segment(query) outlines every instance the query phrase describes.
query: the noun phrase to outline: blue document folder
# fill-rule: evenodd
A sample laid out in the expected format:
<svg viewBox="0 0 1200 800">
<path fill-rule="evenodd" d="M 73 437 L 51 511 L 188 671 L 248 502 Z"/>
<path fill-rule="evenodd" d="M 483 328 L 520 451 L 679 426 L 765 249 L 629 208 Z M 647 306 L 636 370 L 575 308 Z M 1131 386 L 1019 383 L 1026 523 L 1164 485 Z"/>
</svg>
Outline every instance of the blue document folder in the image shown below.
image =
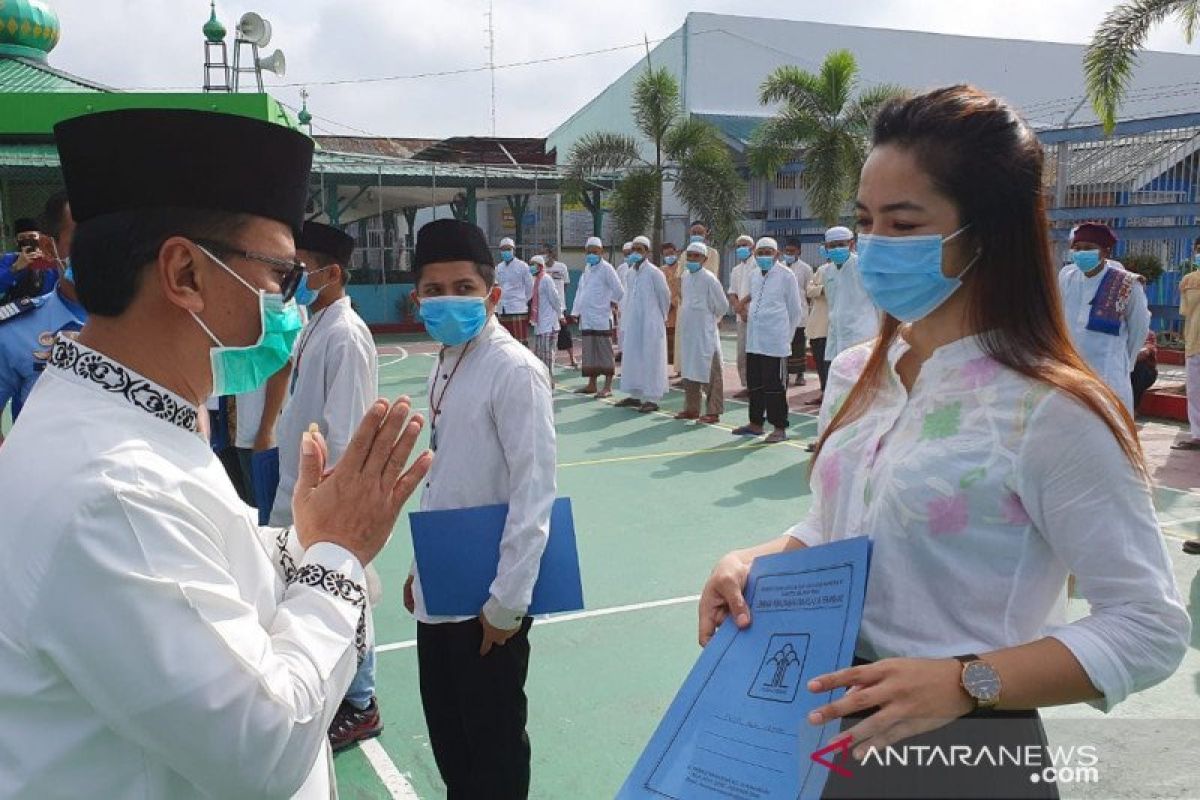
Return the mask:
<svg viewBox="0 0 1200 800">
<path fill-rule="evenodd" d="M 813 678 L 851 665 L 863 608 L 870 554 L 870 539 L 862 537 L 755 559 L 744 592 L 752 613 L 752 626 L 742 631 L 728 618 L 701 654 L 619 794 L 623 799 L 729 800 L 736 797 L 772 800 L 820 797 L 829 769 L 811 758 L 840 731 L 840 720 L 814 727 L 805 719 L 810 711 L 839 698 L 845 690 L 813 694 L 806 685 Z"/>
<path fill-rule="evenodd" d="M 496 576 L 500 557 L 500 545 L 509 507 L 505 504 L 461 509 L 414 512 L 409 515 L 415 558 L 421 579 L 421 586 L 427 612 L 435 616 L 469 616 L 479 614 L 490 594 L 489 588 Z M 528 613 L 532 615 L 581 610 L 584 605 L 571 502 L 569 498 L 558 498 L 552 508 L 549 536 Z"/>
</svg>

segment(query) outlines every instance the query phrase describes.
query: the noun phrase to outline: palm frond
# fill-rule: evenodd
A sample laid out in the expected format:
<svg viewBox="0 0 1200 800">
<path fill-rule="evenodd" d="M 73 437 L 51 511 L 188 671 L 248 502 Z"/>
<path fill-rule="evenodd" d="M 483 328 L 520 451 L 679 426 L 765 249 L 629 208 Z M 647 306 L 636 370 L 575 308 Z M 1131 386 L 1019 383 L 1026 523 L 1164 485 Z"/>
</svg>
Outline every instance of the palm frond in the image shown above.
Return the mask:
<svg viewBox="0 0 1200 800">
<path fill-rule="evenodd" d="M 820 95 L 822 107 L 825 113 L 832 117 L 838 116 L 849 102 L 857 82 L 858 68 L 853 54 L 847 50 L 838 50 L 828 54 L 822 65 L 820 73 Z"/>
<path fill-rule="evenodd" d="M 639 168 L 626 175 L 616 186 L 611 196 L 611 208 L 618 236 L 627 240 L 647 232 L 650 228 L 655 208 L 661 188 L 658 174 L 653 169 Z"/>
<path fill-rule="evenodd" d="M 1194 38 L 1198 23 L 1200 23 L 1200 0 L 1185 0 L 1181 5 L 1182 7 L 1178 10 L 1177 14 L 1183 24 L 1186 41 L 1190 44 Z"/>
<path fill-rule="evenodd" d="M 728 149 L 706 147 L 690 152 L 687 159 L 678 165 L 674 186 L 675 192 L 694 218 L 704 219 L 709 222 L 714 241 L 723 242 L 730 238 L 744 209 L 746 187 L 736 168 Z"/>
<path fill-rule="evenodd" d="M 820 119 L 795 114 L 789 109 L 782 114 L 766 121 L 753 133 L 747 152 L 747 162 L 753 175 L 769 178 L 783 166 L 794 159 L 798 153 L 825 130 Z"/>
<path fill-rule="evenodd" d="M 638 78 L 634 88 L 632 106 L 634 121 L 641 132 L 653 142 L 660 142 L 680 113 L 680 91 L 678 82 L 664 66 L 656 69 L 649 69 Z"/>
<path fill-rule="evenodd" d="M 815 114 L 820 112 L 821 83 L 818 76 L 794 65 L 784 65 L 777 68 L 767 76 L 760 87 L 759 101 L 761 105 L 769 105 L 779 102 L 794 108 L 808 110 Z"/>
<path fill-rule="evenodd" d="M 727 151 L 722 135 L 716 127 L 709 122 L 690 115 L 673 125 L 664 137 L 664 152 L 671 161 L 679 162 L 686 160 L 690 154 L 710 150 Z"/>
<path fill-rule="evenodd" d="M 1107 133 L 1111 133 L 1116 121 L 1117 109 L 1124 98 L 1141 50 L 1151 28 L 1172 14 L 1186 13 L 1186 6 L 1195 6 L 1195 0 L 1129 0 L 1110 11 L 1095 32 L 1083 58 L 1087 94 Z"/>
<path fill-rule="evenodd" d="M 628 135 L 602 132 L 592 132 L 583 136 L 574 143 L 568 154 L 568 162 L 571 173 L 581 179 L 591 174 L 620 171 L 642 162 L 638 144 L 634 138 Z"/>
<path fill-rule="evenodd" d="M 910 94 L 905 88 L 893 84 L 880 84 L 862 92 L 849 104 L 843 116 L 849 129 L 869 138 L 873 127 L 875 118 L 883 106 L 895 99 L 906 97 Z"/>
<path fill-rule="evenodd" d="M 804 154 L 804 169 L 801 175 L 801 182 L 812 208 L 812 215 L 820 219 L 827 225 L 835 224 L 841 216 L 849 198 L 848 185 L 851 179 L 847 174 L 844 142 L 839 134 L 831 134 L 811 144 Z"/>
</svg>

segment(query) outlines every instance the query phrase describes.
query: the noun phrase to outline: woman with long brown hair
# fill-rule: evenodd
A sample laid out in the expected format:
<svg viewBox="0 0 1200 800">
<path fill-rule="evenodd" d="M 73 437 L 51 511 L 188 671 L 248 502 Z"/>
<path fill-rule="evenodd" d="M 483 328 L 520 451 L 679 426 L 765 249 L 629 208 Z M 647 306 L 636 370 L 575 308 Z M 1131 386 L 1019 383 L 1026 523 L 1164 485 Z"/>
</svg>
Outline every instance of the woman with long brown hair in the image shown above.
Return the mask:
<svg viewBox="0 0 1200 800">
<path fill-rule="evenodd" d="M 1045 745 L 1038 707 L 1087 701 L 1104 710 L 1171 675 L 1186 651 L 1191 625 L 1170 568 L 1134 423 L 1115 395 L 1089 370 L 1071 344 L 1060 309 L 1043 199 L 1042 150 L 1034 133 L 1005 103 L 969 86 L 954 86 L 888 104 L 878 116 L 857 199 L 860 270 L 874 303 L 885 312 L 879 340 L 844 351 L 832 363 L 812 470 L 812 506 L 806 519 L 775 540 L 724 556 L 708 580 L 699 605 L 701 644 L 729 616 L 742 628 L 752 623 L 742 590 L 754 557 L 861 535 L 873 539 L 871 574 L 854 667 L 812 680 L 809 691 L 851 690 L 800 724 L 823 725 L 839 721 L 860 763 L 849 780 L 832 775 L 825 796 L 1056 797 L 1054 784 L 1031 782 L 1029 765 L 921 768 L 883 765 L 878 751 L 902 744 Z M 1089 615 L 1068 625 L 1063 617 L 1068 573 L 1092 607 Z"/>
</svg>

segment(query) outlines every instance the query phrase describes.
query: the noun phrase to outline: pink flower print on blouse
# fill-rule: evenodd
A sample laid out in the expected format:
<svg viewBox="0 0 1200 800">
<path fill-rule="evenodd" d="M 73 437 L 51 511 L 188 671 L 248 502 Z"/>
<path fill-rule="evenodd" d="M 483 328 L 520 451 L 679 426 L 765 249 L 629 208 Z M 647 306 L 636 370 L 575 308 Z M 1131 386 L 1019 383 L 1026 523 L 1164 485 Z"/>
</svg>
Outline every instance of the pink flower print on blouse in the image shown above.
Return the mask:
<svg viewBox="0 0 1200 800">
<path fill-rule="evenodd" d="M 964 532 L 968 523 L 968 505 L 966 496 L 962 494 L 956 494 L 950 497 L 938 497 L 930 500 L 927 506 L 927 513 L 929 521 L 929 530 L 932 535 L 958 534 Z"/>
<path fill-rule="evenodd" d="M 841 479 L 841 460 L 840 453 L 836 450 L 827 450 L 821 453 L 818 469 L 818 476 L 823 497 L 829 498 L 835 495 L 840 485 Z"/>
<path fill-rule="evenodd" d="M 1010 525 L 1022 527 L 1030 524 L 1031 520 L 1026 511 L 1019 497 L 1014 493 L 1009 492 L 1001 502 L 1001 513 L 1005 522 Z"/>
<path fill-rule="evenodd" d="M 989 356 L 982 356 L 965 363 L 961 370 L 961 376 L 966 386 L 973 389 L 979 389 L 991 383 L 996 377 L 1000 370 L 1000 364 Z"/>
</svg>

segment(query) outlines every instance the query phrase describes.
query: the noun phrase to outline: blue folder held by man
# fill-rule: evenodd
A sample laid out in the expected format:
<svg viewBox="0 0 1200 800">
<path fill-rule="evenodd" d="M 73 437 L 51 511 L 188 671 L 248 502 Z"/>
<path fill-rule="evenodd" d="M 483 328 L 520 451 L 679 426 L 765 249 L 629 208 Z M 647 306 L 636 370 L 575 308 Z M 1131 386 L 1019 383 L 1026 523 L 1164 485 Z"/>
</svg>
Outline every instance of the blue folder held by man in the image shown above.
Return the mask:
<svg viewBox="0 0 1200 800">
<path fill-rule="evenodd" d="M 496 576 L 500 557 L 500 544 L 508 513 L 508 505 L 502 504 L 472 508 L 414 512 L 409 515 L 415 559 L 421 576 L 421 586 L 427 613 L 436 616 L 473 616 L 478 614 L 490 596 L 490 587 Z M 550 532 L 528 613 L 534 615 L 580 610 L 584 607 L 571 501 L 566 497 L 554 502 L 550 522 Z"/>
</svg>

